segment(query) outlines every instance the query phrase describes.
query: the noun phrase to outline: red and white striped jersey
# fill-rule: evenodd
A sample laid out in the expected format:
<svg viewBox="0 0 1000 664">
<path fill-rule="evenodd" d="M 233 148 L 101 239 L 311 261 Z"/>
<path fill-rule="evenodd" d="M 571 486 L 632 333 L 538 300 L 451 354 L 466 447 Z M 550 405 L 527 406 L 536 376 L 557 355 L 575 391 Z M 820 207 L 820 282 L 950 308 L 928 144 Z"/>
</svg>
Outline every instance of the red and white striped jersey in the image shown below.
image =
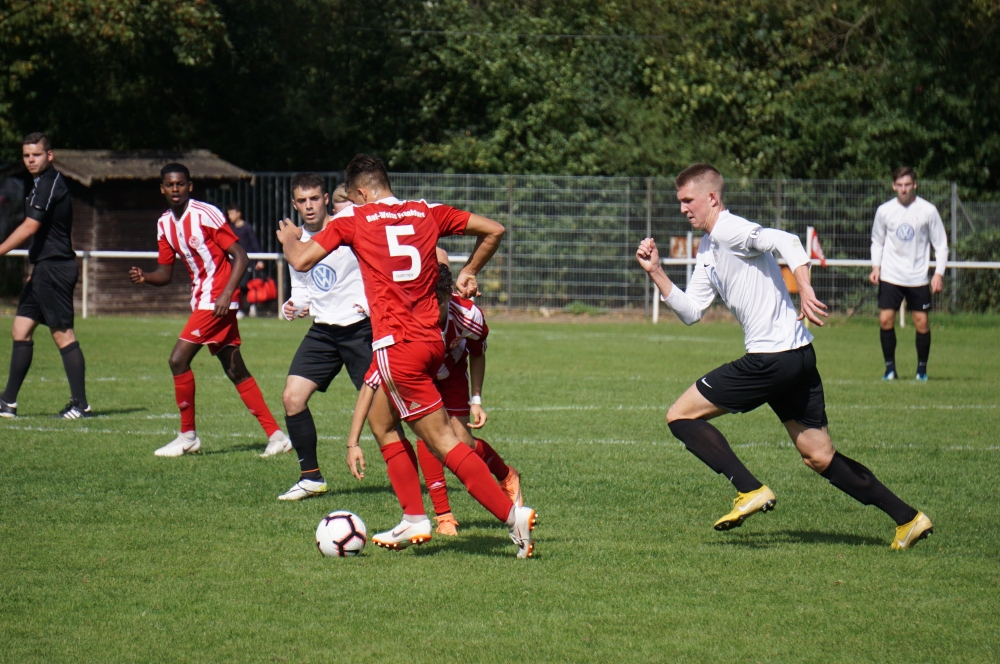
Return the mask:
<svg viewBox="0 0 1000 664">
<path fill-rule="evenodd" d="M 436 376 L 436 380 L 444 380 L 454 372 L 466 373 L 467 369 L 467 358 L 470 354 L 479 358 L 485 351 L 487 345 L 486 341 L 489 331 L 482 311 L 472 300 L 453 294 L 448 309 L 448 315 L 445 327 L 442 331 L 442 336 L 445 346 L 445 359 Z"/>
<path fill-rule="evenodd" d="M 176 254 L 182 257 L 191 277 L 191 310 L 214 310 L 216 300 L 230 279 L 232 272 L 230 260 L 225 250 L 238 241 L 221 211 L 212 205 L 191 199 L 182 218 L 176 219 L 169 208 L 159 219 L 157 225 L 157 238 L 160 264 L 174 264 Z M 235 289 L 230 309 L 238 308 L 239 290 Z"/>
</svg>

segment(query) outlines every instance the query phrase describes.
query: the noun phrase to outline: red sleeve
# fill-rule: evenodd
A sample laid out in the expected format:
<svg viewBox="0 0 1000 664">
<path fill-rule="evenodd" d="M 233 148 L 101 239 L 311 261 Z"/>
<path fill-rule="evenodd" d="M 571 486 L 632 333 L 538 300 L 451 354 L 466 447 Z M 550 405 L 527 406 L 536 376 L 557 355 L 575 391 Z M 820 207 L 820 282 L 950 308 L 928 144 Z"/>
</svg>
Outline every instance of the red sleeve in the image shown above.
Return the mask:
<svg viewBox="0 0 1000 664">
<path fill-rule="evenodd" d="M 440 231 L 440 236 L 457 235 L 463 235 L 471 213 L 442 204 L 429 205 L 429 210 L 433 218 L 436 222 Z"/>
<path fill-rule="evenodd" d="M 203 225 L 202 228 L 204 234 L 212 238 L 217 245 L 225 251 L 234 244 L 238 242 L 238 238 L 235 233 L 231 228 L 228 223 L 224 223 L 220 226 L 215 226 Z"/>
<path fill-rule="evenodd" d="M 483 339 L 475 340 L 466 340 L 466 348 L 471 356 L 479 357 L 483 355 L 487 346 L 484 335 Z"/>
<path fill-rule="evenodd" d="M 172 247 L 170 246 L 165 237 L 162 236 L 158 238 L 158 264 L 173 264 L 175 261 L 175 253 Z"/>
<path fill-rule="evenodd" d="M 353 214 L 342 216 L 339 214 L 330 221 L 323 230 L 311 237 L 311 239 L 321 246 L 329 253 L 343 245 L 350 245 L 353 240 L 355 224 L 355 218 Z"/>
</svg>

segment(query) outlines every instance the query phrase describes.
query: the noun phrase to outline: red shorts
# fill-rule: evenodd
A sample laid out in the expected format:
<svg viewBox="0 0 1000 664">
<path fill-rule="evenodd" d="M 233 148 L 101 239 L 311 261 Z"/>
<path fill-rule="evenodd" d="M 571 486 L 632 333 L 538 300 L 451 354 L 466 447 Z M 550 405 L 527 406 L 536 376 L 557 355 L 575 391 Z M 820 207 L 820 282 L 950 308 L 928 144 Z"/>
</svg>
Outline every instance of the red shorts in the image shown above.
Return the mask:
<svg viewBox="0 0 1000 664">
<path fill-rule="evenodd" d="M 211 310 L 198 310 L 192 313 L 180 335 L 180 339 L 193 344 L 207 345 L 212 355 L 216 354 L 223 348 L 229 346 L 240 346 L 241 342 L 236 315 L 237 310 L 232 309 L 224 316 L 218 319 Z"/>
<path fill-rule="evenodd" d="M 375 361 L 382 388 L 403 420 L 409 422 L 423 417 L 441 408 L 442 400 L 433 379 L 444 358 L 444 348 L 441 342 L 426 342 L 414 341 L 395 344 L 375 351 Z M 374 380 L 371 368 L 365 381 L 371 385 Z"/>
<path fill-rule="evenodd" d="M 444 406 L 450 416 L 458 417 L 470 415 L 469 399 L 470 395 L 468 374 L 463 371 L 453 371 L 448 377 L 434 382 L 442 398 Z"/>
</svg>

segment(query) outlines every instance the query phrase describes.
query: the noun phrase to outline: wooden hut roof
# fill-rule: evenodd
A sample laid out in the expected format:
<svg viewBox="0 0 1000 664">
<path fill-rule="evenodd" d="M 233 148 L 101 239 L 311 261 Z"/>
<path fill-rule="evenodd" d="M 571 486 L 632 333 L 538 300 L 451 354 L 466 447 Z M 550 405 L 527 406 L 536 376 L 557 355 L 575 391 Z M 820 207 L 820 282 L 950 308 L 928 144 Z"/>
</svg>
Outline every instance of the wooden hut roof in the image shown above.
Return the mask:
<svg viewBox="0 0 1000 664">
<path fill-rule="evenodd" d="M 193 180 L 227 180 L 250 179 L 252 174 L 220 158 L 207 150 L 168 151 L 160 150 L 129 151 L 56 149 L 54 166 L 64 175 L 89 187 L 95 182 L 115 180 L 160 180 L 160 168 L 171 162 L 180 162 L 189 168 Z"/>
</svg>

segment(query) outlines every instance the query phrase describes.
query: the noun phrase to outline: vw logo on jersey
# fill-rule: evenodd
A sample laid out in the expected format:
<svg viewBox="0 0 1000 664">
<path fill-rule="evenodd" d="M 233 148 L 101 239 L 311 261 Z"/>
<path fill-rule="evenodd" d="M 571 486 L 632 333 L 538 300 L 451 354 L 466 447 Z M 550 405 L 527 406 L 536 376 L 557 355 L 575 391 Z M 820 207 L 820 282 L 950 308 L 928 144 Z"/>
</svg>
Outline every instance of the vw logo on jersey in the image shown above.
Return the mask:
<svg viewBox="0 0 1000 664">
<path fill-rule="evenodd" d="M 902 241 L 907 242 L 911 241 L 914 237 L 915 233 L 914 229 L 908 224 L 903 223 L 897 230 L 896 233 L 897 238 Z"/>
<path fill-rule="evenodd" d="M 315 286 L 322 291 L 327 292 L 332 289 L 337 280 L 336 272 L 331 268 L 324 264 L 318 264 L 311 272 L 312 279 Z"/>
</svg>

